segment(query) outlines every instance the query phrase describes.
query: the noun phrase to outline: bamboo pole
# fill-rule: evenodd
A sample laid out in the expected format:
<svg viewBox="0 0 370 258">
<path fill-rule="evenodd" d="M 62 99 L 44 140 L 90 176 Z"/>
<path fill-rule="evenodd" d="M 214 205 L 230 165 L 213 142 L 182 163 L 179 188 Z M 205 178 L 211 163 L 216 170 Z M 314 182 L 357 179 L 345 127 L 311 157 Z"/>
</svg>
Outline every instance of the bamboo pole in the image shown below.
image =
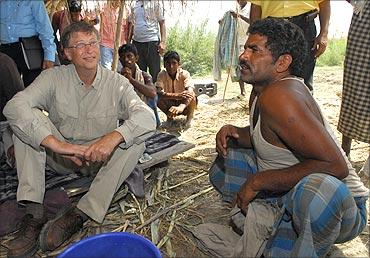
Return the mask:
<svg viewBox="0 0 370 258">
<path fill-rule="evenodd" d="M 122 28 L 123 13 L 125 6 L 125 0 L 120 0 L 119 14 L 118 17 L 116 30 L 114 46 L 114 50 L 112 66 L 112 71 L 116 71 L 118 63 L 118 50 L 121 38 Z"/>
</svg>

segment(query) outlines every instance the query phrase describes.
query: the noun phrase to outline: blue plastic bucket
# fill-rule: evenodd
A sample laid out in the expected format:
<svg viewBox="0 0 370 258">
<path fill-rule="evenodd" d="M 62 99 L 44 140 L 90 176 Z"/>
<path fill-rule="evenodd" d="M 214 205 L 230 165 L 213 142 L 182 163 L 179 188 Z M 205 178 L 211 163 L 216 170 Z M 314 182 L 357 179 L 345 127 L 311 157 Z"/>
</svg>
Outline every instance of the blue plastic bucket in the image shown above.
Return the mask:
<svg viewBox="0 0 370 258">
<path fill-rule="evenodd" d="M 58 256 L 58 258 L 107 258 L 132 258 L 136 257 L 145 258 L 161 258 L 161 254 L 158 248 L 150 241 L 140 235 L 123 232 L 117 233 L 108 233 L 100 234 L 87 238 L 75 243 Z"/>
</svg>

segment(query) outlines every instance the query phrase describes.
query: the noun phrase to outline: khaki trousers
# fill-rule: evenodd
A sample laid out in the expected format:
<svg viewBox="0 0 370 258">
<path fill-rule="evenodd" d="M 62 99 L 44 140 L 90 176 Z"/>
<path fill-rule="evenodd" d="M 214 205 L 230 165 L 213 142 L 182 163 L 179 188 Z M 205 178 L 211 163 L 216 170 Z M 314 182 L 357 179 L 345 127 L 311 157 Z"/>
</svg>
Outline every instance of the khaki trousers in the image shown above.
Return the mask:
<svg viewBox="0 0 370 258">
<path fill-rule="evenodd" d="M 139 158 L 143 153 L 145 149 L 145 144 L 133 145 L 126 149 L 117 147 L 111 157 L 107 162 L 94 165 L 87 167 L 80 168 L 71 161 L 49 150 L 42 149 L 41 151 L 37 151 L 29 145 L 21 141 L 17 136 L 13 136 L 15 151 L 17 170 L 19 183 L 17 193 L 17 201 L 31 201 L 39 203 L 43 203 L 45 191 L 45 169 L 46 165 L 55 171 L 62 174 L 73 173 L 79 170 L 96 175 L 87 193 L 79 201 L 77 207 L 91 218 L 100 223 L 102 222 L 110 205 L 112 199 L 115 193 L 133 170 L 137 163 Z M 46 116 L 41 111 L 34 109 L 34 113 L 48 125 L 53 135 L 60 140 L 66 141 L 61 134 Z"/>
</svg>

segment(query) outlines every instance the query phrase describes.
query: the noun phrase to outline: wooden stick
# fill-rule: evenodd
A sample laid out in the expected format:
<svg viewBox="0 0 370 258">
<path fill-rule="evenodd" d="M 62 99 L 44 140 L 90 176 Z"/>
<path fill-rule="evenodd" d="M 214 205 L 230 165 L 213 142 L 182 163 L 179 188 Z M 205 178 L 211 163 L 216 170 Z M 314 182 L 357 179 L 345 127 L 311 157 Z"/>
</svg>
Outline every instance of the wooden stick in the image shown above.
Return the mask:
<svg viewBox="0 0 370 258">
<path fill-rule="evenodd" d="M 175 224 L 176 214 L 176 209 L 175 209 L 172 214 L 171 219 L 170 225 L 167 233 L 163 239 L 158 243 L 157 247 L 160 249 L 167 241 L 170 237 L 170 235 L 173 229 Z"/>
<path fill-rule="evenodd" d="M 140 222 L 143 223 L 144 223 L 144 218 L 140 204 L 136 198 L 135 195 L 130 192 L 130 194 L 137 205 L 138 206 L 139 214 Z"/>
<path fill-rule="evenodd" d="M 213 186 L 210 187 L 205 189 L 182 200 L 181 201 L 170 206 L 161 211 L 154 216 L 149 219 L 133 230 L 133 232 L 139 230 L 149 224 L 153 221 L 157 219 L 163 215 L 169 212 L 170 210 L 175 208 L 183 204 L 200 196 L 212 190 L 213 188 Z"/>
<path fill-rule="evenodd" d="M 112 67 L 112 71 L 116 71 L 118 63 L 118 50 L 120 43 L 121 39 L 122 25 L 123 16 L 123 12 L 126 7 L 125 4 L 125 0 L 120 0 L 119 14 L 118 15 L 116 31 L 115 38 L 114 47 L 113 58 Z"/>
<path fill-rule="evenodd" d="M 208 174 L 208 172 L 204 172 L 196 176 L 182 182 L 177 184 L 161 190 L 159 192 L 167 191 L 175 188 L 182 185 L 192 181 L 198 178 Z"/>
</svg>

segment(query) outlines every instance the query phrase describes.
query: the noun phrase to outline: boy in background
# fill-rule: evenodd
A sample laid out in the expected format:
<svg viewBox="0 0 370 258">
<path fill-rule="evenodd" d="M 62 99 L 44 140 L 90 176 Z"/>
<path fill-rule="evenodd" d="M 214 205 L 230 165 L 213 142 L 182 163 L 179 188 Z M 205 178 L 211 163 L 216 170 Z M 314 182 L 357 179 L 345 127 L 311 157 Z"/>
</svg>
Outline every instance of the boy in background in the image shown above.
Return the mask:
<svg viewBox="0 0 370 258">
<path fill-rule="evenodd" d="M 191 79 L 190 73 L 180 67 L 180 57 L 178 53 L 174 51 L 168 51 L 164 56 L 164 62 L 165 70 L 162 70 L 158 75 L 156 83 L 159 100 L 157 104 L 159 109 L 165 113 L 167 117 L 167 122 L 171 123 L 176 116 L 181 115 L 186 115 L 186 128 L 190 127 L 194 115 L 194 111 L 197 105 L 194 90 L 194 86 Z"/>
<path fill-rule="evenodd" d="M 137 64 L 139 57 L 137 48 L 132 44 L 124 44 L 118 49 L 119 58 L 122 68 L 120 73 L 127 78 L 132 85 L 133 85 L 134 89 L 138 95 L 154 112 L 156 120 L 157 128 L 160 124 L 160 120 L 157 109 L 157 103 L 158 97 L 156 92 L 156 88 L 153 82 L 151 75 L 146 72 L 142 71 Z"/>
</svg>

